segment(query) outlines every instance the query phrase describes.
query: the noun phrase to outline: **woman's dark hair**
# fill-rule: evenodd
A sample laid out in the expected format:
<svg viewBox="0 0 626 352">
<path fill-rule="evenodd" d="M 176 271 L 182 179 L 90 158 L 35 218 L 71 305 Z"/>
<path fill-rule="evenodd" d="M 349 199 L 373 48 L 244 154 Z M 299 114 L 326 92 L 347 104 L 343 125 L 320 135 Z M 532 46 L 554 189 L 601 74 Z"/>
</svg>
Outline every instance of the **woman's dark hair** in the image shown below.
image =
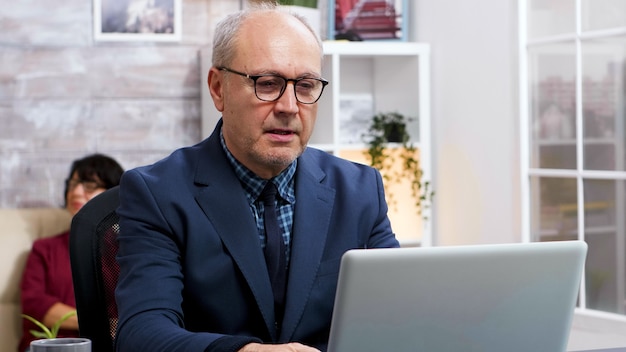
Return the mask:
<svg viewBox="0 0 626 352">
<path fill-rule="evenodd" d="M 109 189 L 115 186 L 119 185 L 120 179 L 124 171 L 120 164 L 117 161 L 110 157 L 102 154 L 93 154 L 74 161 L 71 166 L 69 175 L 66 182 L 64 196 L 66 204 L 67 202 L 67 195 L 69 190 L 68 186 L 68 182 L 72 177 L 76 173 L 80 181 L 96 181 L 104 187 L 104 188 Z"/>
</svg>

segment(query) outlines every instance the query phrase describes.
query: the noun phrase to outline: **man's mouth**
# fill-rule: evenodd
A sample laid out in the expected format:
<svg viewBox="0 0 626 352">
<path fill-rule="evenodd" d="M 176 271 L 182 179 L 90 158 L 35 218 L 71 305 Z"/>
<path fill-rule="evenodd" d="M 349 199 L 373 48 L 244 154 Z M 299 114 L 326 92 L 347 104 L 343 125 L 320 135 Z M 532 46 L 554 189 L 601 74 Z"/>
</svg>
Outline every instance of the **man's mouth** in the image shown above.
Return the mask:
<svg viewBox="0 0 626 352">
<path fill-rule="evenodd" d="M 294 133 L 292 131 L 284 130 L 270 130 L 269 133 L 283 135 L 289 135 Z"/>
</svg>

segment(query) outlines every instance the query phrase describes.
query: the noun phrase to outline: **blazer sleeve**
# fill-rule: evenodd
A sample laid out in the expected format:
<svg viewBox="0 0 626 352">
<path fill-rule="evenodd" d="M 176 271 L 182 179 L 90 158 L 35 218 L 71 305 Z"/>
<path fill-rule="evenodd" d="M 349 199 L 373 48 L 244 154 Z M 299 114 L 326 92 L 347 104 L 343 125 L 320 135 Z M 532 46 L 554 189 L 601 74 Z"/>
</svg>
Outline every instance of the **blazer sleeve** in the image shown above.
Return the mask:
<svg viewBox="0 0 626 352">
<path fill-rule="evenodd" d="M 118 238 L 120 247 L 117 256 L 120 267 L 120 274 L 116 294 L 118 304 L 119 320 L 115 348 L 119 351 L 202 351 L 225 335 L 206 332 L 199 333 L 187 331 L 184 326 L 182 303 L 183 276 L 180 250 L 175 236 L 163 213 L 152 189 L 146 183 L 143 175 L 135 170 L 130 170 L 124 174 L 120 187 L 120 206 L 118 210 L 121 232 Z"/>
<path fill-rule="evenodd" d="M 366 246 L 368 248 L 396 248 L 400 246 L 395 234 L 392 230 L 389 218 L 387 214 L 388 210 L 388 206 L 385 199 L 384 188 L 381 175 L 378 171 L 374 169 L 376 184 L 376 192 L 377 196 L 376 200 L 378 212 L 376 214 L 374 225 Z"/>
</svg>

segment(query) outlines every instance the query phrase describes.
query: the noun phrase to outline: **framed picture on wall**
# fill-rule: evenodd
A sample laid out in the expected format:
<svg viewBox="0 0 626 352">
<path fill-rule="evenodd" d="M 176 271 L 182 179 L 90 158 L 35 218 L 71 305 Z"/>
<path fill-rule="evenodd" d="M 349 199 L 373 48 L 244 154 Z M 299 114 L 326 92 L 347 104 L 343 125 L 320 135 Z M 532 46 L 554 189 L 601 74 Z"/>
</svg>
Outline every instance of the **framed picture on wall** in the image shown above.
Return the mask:
<svg viewBox="0 0 626 352">
<path fill-rule="evenodd" d="M 94 18 L 94 37 L 96 41 L 179 41 L 181 37 L 181 0 L 93 0 Z"/>
<path fill-rule="evenodd" d="M 374 109 L 374 98 L 372 94 L 368 93 L 357 93 L 349 94 L 345 93 L 340 95 L 339 102 L 339 119 L 340 127 L 339 140 L 340 144 L 364 144 L 363 136 L 367 131 L 372 119 L 375 114 Z"/>
<path fill-rule="evenodd" d="M 329 4 L 328 9 L 329 19 L 328 39 L 335 40 L 363 41 L 376 40 L 385 40 L 408 41 L 408 0 L 329 0 Z"/>
</svg>

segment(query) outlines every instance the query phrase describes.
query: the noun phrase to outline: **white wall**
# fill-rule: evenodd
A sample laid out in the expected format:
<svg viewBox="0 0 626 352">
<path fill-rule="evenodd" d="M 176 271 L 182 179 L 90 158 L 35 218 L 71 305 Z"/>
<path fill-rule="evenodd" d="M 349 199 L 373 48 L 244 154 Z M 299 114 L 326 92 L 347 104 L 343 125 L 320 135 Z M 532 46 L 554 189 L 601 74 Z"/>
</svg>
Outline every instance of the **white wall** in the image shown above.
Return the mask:
<svg viewBox="0 0 626 352">
<path fill-rule="evenodd" d="M 432 53 L 432 106 L 434 187 L 436 191 L 434 228 L 435 240 L 441 245 L 510 242 L 521 241 L 520 182 L 517 49 L 517 0 L 485 0 L 468 2 L 460 0 L 417 0 L 412 3 L 414 16 L 411 33 L 416 41 L 430 42 Z M 586 312 L 575 315 L 567 351 L 579 351 L 585 349 L 626 346 L 626 322 Z"/>
<path fill-rule="evenodd" d="M 432 57 L 432 95 L 434 188 L 436 192 L 435 205 L 436 215 L 434 227 L 435 241 L 441 245 L 510 242 L 517 242 L 521 239 L 520 214 L 519 137 L 517 95 L 517 2 L 513 0 L 483 0 L 479 1 L 443 0 L 417 0 L 411 3 L 413 15 L 412 33 L 415 40 L 431 43 Z"/>
</svg>

